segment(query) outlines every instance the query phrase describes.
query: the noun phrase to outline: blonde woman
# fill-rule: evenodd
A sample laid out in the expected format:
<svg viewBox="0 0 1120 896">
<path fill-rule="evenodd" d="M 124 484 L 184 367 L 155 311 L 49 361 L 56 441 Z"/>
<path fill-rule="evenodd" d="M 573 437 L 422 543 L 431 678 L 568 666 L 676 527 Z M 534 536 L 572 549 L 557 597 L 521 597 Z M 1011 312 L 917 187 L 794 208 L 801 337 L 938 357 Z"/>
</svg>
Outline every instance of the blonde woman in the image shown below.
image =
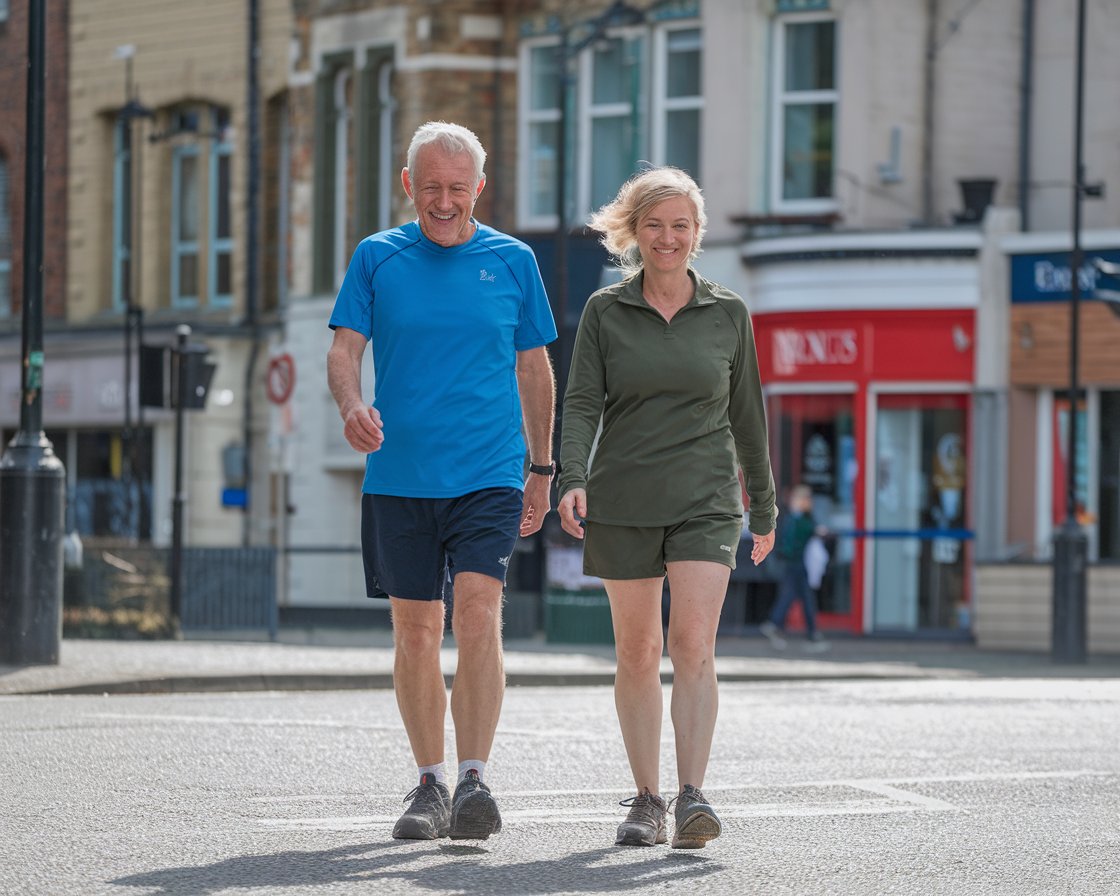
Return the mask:
<svg viewBox="0 0 1120 896">
<path fill-rule="evenodd" d="M 559 511 L 565 532 L 584 540 L 584 570 L 603 579 L 611 607 L 617 655 L 615 703 L 636 789 L 615 843 L 648 846 L 666 842 L 668 804 L 661 794 L 659 774 L 663 704 L 659 668 L 664 645 L 661 608 L 663 583 L 667 575 L 672 596 L 667 646 L 675 674 L 670 709 L 675 735 L 678 786 L 674 800 L 673 848 L 700 848 L 721 833 L 721 821 L 702 791 L 716 720 L 718 699 L 714 654 L 717 625 L 741 533 L 743 509 L 739 472 L 743 470 L 750 507 L 753 563 L 759 564 L 772 549 L 777 512 L 758 367 L 749 314 L 741 298 L 693 270 L 706 226 L 703 195 L 691 177 L 675 168 L 655 168 L 635 176 L 589 221 L 627 276 L 621 283 L 597 291 L 588 299 L 576 338 L 563 413 Z"/>
</svg>

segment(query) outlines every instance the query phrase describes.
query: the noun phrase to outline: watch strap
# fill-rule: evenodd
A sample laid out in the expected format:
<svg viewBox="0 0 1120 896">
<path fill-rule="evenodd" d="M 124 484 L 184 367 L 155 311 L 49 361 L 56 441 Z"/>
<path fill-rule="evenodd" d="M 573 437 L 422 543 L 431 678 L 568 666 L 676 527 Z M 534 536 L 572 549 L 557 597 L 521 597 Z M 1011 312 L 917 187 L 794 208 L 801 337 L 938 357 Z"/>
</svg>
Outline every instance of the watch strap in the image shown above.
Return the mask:
<svg viewBox="0 0 1120 896">
<path fill-rule="evenodd" d="M 551 476 L 555 475 L 556 467 L 555 461 L 547 465 L 529 464 L 529 472 L 533 474 Z"/>
</svg>

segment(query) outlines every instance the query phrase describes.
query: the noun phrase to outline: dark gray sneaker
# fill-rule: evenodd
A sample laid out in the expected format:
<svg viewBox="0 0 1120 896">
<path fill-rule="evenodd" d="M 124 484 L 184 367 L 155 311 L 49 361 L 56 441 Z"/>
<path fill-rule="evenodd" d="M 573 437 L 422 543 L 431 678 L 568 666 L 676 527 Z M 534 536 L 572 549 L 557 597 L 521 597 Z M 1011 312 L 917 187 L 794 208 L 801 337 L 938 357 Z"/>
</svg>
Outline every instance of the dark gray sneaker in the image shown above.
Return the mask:
<svg viewBox="0 0 1120 896">
<path fill-rule="evenodd" d="M 393 838 L 400 839 L 432 840 L 448 836 L 451 810 L 451 802 L 448 787 L 437 782 L 435 776 L 427 772 L 421 776 L 420 784 L 404 798 L 405 803 L 411 801 L 410 806 L 397 822 L 392 833 Z"/>
<path fill-rule="evenodd" d="M 489 789 L 480 779 L 476 771 L 472 769 L 468 771 L 465 777 L 457 786 L 451 804 L 450 838 L 454 840 L 461 839 L 471 839 L 484 840 L 490 836 L 501 831 L 502 824 L 498 807 Z"/>
<path fill-rule="evenodd" d="M 675 824 L 672 848 L 696 849 L 705 847 L 707 842 L 716 838 L 720 835 L 722 828 L 720 820 L 700 790 L 690 785 L 685 785 L 681 793 L 674 801 L 674 810 Z"/>
<path fill-rule="evenodd" d="M 648 788 L 634 797 L 621 801 L 619 805 L 630 808 L 624 823 L 619 825 L 615 845 L 650 846 L 666 842 L 667 838 L 666 826 L 667 804 L 661 797 L 650 793 Z"/>
</svg>

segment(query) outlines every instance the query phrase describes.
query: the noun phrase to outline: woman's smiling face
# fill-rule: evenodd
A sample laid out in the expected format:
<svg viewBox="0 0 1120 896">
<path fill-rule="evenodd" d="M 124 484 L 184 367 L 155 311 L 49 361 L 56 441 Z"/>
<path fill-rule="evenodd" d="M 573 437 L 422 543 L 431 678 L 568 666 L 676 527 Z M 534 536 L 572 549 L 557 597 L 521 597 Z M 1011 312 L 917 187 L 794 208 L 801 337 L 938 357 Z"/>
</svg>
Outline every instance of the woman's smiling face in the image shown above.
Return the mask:
<svg viewBox="0 0 1120 896">
<path fill-rule="evenodd" d="M 696 214 L 691 201 L 684 195 L 664 200 L 655 206 L 639 219 L 636 233 L 639 250 L 645 269 L 665 273 L 687 267 L 697 234 Z"/>
</svg>

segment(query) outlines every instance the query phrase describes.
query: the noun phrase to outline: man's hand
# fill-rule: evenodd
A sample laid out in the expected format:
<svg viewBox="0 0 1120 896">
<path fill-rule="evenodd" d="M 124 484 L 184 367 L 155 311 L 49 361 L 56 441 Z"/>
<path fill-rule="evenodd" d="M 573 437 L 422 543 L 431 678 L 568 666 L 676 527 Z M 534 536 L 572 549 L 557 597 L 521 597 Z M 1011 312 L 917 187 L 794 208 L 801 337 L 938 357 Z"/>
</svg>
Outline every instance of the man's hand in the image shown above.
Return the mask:
<svg viewBox="0 0 1120 896">
<path fill-rule="evenodd" d="M 353 406 L 348 409 L 344 417 L 344 436 L 351 447 L 358 451 L 366 454 L 377 451 L 382 445 L 384 440 L 383 428 L 380 414 L 376 408 L 362 404 Z"/>
<path fill-rule="evenodd" d="M 552 477 L 530 473 L 525 481 L 522 518 L 520 526 L 520 537 L 526 537 L 540 530 L 544 519 L 551 508 L 550 490 Z"/>
<path fill-rule="evenodd" d="M 578 539 L 584 539 L 584 530 L 580 522 L 586 517 L 587 508 L 586 491 L 582 488 L 576 488 L 569 491 L 561 498 L 558 508 L 562 526 L 565 532 Z"/>
</svg>

